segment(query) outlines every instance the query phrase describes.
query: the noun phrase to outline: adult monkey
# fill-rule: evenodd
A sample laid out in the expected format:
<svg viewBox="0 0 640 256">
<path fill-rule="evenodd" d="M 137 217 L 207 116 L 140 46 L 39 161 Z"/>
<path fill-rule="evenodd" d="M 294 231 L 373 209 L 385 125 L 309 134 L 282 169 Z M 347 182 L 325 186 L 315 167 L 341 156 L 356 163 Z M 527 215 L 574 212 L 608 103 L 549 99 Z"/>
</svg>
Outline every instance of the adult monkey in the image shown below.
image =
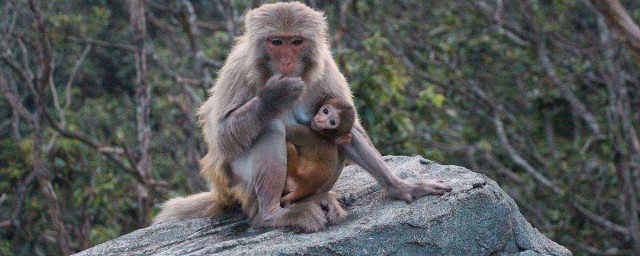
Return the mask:
<svg viewBox="0 0 640 256">
<path fill-rule="evenodd" d="M 326 35 L 327 25 L 324 15 L 300 3 L 277 3 L 264 5 L 247 13 L 245 23 L 246 31 L 231 51 L 207 100 L 200 109 L 199 114 L 209 152 L 202 160 L 202 173 L 211 183 L 211 191 L 169 200 L 153 223 L 171 220 L 212 216 L 218 215 L 223 209 L 239 203 L 255 225 L 273 227 L 294 227 L 309 232 L 320 230 L 326 225 L 327 218 L 337 220 L 342 216 L 330 216 L 340 212 L 341 208 L 335 197 L 328 193 L 343 168 L 345 157 L 358 164 L 371 174 L 392 198 L 410 202 L 415 198 L 430 194 L 440 195 L 451 188 L 433 180 L 404 181 L 391 172 L 357 120 L 352 128 L 352 141 L 340 147 L 341 164 L 336 167 L 336 174 L 324 193 L 320 193 L 300 202 L 281 207 L 280 200 L 286 178 L 287 166 L 285 136 L 285 124 L 307 124 L 314 111 L 314 104 L 322 97 L 328 96 L 341 98 L 353 105 L 352 95 L 345 78 L 338 69 L 331 55 Z M 326 214 L 321 206 L 328 210 Z"/>
</svg>

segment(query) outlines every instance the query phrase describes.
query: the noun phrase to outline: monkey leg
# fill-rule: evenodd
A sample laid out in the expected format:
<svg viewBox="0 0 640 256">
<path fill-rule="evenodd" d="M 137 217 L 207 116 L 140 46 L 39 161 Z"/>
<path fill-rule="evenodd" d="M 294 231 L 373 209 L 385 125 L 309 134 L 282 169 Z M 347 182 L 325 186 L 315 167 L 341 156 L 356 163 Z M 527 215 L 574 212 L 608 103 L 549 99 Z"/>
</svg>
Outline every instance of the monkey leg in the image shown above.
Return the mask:
<svg viewBox="0 0 640 256">
<path fill-rule="evenodd" d="M 287 151 L 287 177 L 283 194 L 294 191 L 297 184 L 295 184 L 295 177 L 298 176 L 299 166 L 299 158 L 297 150 L 294 144 L 288 142 L 286 143 Z"/>
<path fill-rule="evenodd" d="M 352 141 L 342 146 L 343 151 L 349 159 L 353 161 L 370 173 L 387 193 L 390 197 L 410 203 L 414 199 L 422 197 L 426 195 L 441 195 L 448 191 L 452 191 L 450 187 L 437 180 L 431 180 L 405 181 L 396 176 L 388 167 L 380 154 L 375 148 L 368 138 L 366 134 L 362 128 L 358 126 L 354 126 L 352 130 Z"/>
<path fill-rule="evenodd" d="M 235 175 L 244 176 L 241 172 L 251 172 L 251 178 L 249 184 L 252 184 L 256 195 L 258 210 L 254 217 L 252 215 L 252 221 L 256 226 L 275 227 L 291 227 L 298 228 L 306 232 L 313 232 L 318 231 L 324 228 L 326 224 L 326 217 L 319 204 L 311 202 L 296 204 L 292 204 L 284 208 L 280 207 L 280 200 L 285 183 L 287 168 L 287 156 L 285 140 L 285 131 L 284 124 L 281 120 L 277 119 L 270 123 L 266 129 L 260 136 L 250 149 L 246 153 L 247 165 L 248 169 L 239 169 L 242 165 L 237 165 L 233 166 L 233 171 Z"/>
<path fill-rule="evenodd" d="M 299 165 L 298 153 L 296 148 L 294 144 L 286 142 L 287 154 L 287 171 L 288 175 L 295 175 L 297 172 Z"/>
</svg>

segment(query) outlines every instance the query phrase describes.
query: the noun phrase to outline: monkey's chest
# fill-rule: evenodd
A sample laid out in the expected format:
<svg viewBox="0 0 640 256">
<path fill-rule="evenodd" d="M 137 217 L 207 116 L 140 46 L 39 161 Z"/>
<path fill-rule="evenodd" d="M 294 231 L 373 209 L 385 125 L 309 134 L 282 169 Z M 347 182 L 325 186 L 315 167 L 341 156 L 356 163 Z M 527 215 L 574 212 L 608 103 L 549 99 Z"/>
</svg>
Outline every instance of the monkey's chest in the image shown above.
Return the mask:
<svg viewBox="0 0 640 256">
<path fill-rule="evenodd" d="M 283 117 L 284 119 L 285 125 L 309 124 L 312 117 L 315 113 L 312 113 L 314 107 L 308 102 L 312 102 L 306 99 L 302 99 L 294 108 L 286 112 Z"/>
</svg>

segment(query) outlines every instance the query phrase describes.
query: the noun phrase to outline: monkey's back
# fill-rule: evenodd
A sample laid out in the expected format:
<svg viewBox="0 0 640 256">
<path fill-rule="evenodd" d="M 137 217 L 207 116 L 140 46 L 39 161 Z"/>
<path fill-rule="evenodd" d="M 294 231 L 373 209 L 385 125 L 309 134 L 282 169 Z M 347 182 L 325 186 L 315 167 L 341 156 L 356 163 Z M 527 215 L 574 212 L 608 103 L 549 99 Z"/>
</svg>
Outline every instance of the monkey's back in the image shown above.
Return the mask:
<svg viewBox="0 0 640 256">
<path fill-rule="evenodd" d="M 285 185 L 285 192 L 290 193 L 282 199 L 288 203 L 312 194 L 318 193 L 329 182 L 335 182 L 334 175 L 341 158 L 339 156 L 338 145 L 325 138 L 318 135 L 314 134 L 314 138 L 303 144 L 295 145 L 289 142 L 287 147 L 288 153 L 288 166 L 287 177 Z"/>
</svg>

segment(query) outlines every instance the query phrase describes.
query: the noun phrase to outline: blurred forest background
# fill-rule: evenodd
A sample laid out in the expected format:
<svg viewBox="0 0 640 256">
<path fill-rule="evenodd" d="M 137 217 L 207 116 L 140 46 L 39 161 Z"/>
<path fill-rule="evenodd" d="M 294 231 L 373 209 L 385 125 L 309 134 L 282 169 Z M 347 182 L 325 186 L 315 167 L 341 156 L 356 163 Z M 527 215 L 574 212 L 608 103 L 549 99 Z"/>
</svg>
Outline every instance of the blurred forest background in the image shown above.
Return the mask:
<svg viewBox="0 0 640 256">
<path fill-rule="evenodd" d="M 640 255 L 640 138 L 640 1 L 630 0 L 508 0 L 460 1 L 411 0 L 393 1 L 355 0 L 329 1 L 309 0 L 305 3 L 326 13 L 329 21 L 333 54 L 353 89 L 362 121 L 382 154 L 419 155 L 442 163 L 461 165 L 494 178 L 516 201 L 528 220 L 546 235 L 579 255 Z M 148 225 L 162 202 L 169 198 L 207 189 L 198 172 L 198 161 L 206 151 L 194 113 L 205 97 L 235 38 L 243 32 L 243 13 L 260 5 L 260 1 L 216 0 L 72 1 L 0 0 L 0 233 L 0 255 L 44 255 L 73 253 Z"/>
</svg>

